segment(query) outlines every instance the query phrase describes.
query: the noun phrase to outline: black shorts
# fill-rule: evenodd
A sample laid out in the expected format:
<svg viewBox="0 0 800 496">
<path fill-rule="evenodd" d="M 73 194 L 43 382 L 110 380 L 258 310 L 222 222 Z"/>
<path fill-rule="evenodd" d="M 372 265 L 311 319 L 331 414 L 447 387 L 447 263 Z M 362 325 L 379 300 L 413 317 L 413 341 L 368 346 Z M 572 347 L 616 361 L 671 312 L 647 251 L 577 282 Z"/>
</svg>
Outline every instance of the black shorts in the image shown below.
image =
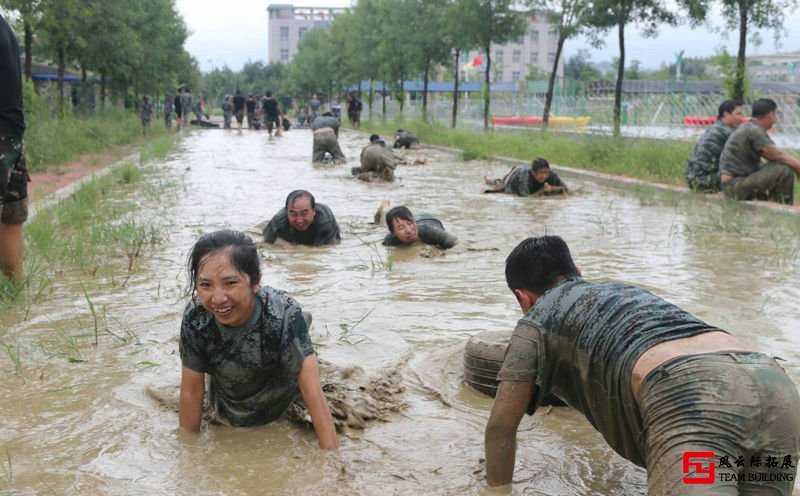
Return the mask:
<svg viewBox="0 0 800 496">
<path fill-rule="evenodd" d="M 236 119 L 239 124 L 240 124 L 243 122 L 244 114 L 243 110 L 236 110 L 234 113 Z"/>
<path fill-rule="evenodd" d="M 27 219 L 28 214 L 27 201 L 27 184 L 30 180 L 26 165 L 26 161 L 21 142 L 17 139 L 6 136 L 0 135 L 0 198 L 2 202 L 2 211 L 0 215 L 0 223 L 7 224 L 23 224 Z"/>
</svg>

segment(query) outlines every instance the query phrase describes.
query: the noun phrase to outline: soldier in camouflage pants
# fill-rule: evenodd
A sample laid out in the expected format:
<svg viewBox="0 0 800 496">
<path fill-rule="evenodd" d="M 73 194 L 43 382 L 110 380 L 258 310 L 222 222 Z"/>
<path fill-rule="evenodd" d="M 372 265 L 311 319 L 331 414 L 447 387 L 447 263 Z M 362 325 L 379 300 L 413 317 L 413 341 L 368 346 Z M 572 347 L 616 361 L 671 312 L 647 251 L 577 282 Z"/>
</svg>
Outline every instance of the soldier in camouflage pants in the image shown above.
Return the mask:
<svg viewBox="0 0 800 496">
<path fill-rule="evenodd" d="M 685 176 L 689 187 L 693 190 L 700 192 L 716 192 L 720 190 L 719 173 L 719 161 L 723 148 L 729 137 L 741 122 L 742 110 L 742 102 L 735 100 L 726 100 L 719 106 L 717 121 L 705 131 L 696 144 L 688 161 Z"/>
</svg>

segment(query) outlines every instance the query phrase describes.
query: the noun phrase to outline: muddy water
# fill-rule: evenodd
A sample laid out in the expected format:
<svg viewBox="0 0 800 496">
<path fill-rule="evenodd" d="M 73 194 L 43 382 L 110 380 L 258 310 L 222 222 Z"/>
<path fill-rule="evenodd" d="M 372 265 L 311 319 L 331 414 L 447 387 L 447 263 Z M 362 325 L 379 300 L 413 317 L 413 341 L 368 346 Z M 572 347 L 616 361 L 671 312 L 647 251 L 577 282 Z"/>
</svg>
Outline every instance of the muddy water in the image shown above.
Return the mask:
<svg viewBox="0 0 800 496">
<path fill-rule="evenodd" d="M 341 166 L 311 166 L 311 133 L 302 129 L 271 140 L 262 133 L 212 131 L 190 134 L 175 154 L 157 165 L 148 182 L 168 180 L 160 202 L 143 201 L 141 215 L 165 227 L 169 238 L 145 258 L 124 289 L 107 281 L 87 291 L 96 308 L 105 308 L 108 329 L 130 338 L 125 343 L 103 335 L 97 348 L 89 344 L 93 327 L 79 275 L 60 275 L 52 301 L 33 309 L 30 319 L 0 335 L 20 342 L 23 374 L 17 377 L 8 358 L 0 355 L 0 464 L 14 474 L 0 472 L 0 492 L 13 490 L 23 494 L 313 494 L 482 494 L 483 431 L 491 400 L 460 384 L 462 348 L 467 337 L 482 330 L 511 330 L 520 312 L 503 281 L 503 258 L 522 237 L 547 232 L 563 235 L 587 278 L 621 280 L 642 285 L 783 359 L 796 382 L 800 379 L 800 291 L 798 287 L 800 239 L 799 219 L 735 212 L 701 201 L 613 189 L 564 176 L 580 193 L 565 199 L 526 199 L 480 194 L 483 174 L 500 176 L 508 167 L 499 163 L 465 162 L 445 152 L 428 150 L 410 153 L 431 157 L 427 166 L 400 166 L 396 184 L 360 183 L 347 177 L 367 136 L 344 132 L 340 143 L 350 162 Z M 408 409 L 385 422 L 343 438 L 339 455 L 320 453 L 313 434 L 283 421 L 255 429 L 210 428 L 197 436 L 178 431 L 176 414 L 158 408 L 144 390 L 178 383 L 180 366 L 176 341 L 184 302 L 186 253 L 199 233 L 227 227 L 250 231 L 280 208 L 288 191 L 304 187 L 333 209 L 343 229 L 343 243 L 330 248 L 263 247 L 264 283 L 289 290 L 314 317 L 312 336 L 322 357 L 339 365 L 358 365 L 371 375 L 402 361 Z M 613 453 L 582 417 L 566 409 L 525 419 L 519 439 L 515 494 L 645 494 L 645 474 Z M 419 212 L 435 213 L 462 242 L 445 254 L 415 248 L 388 250 L 379 245 L 386 229 L 368 223 L 383 197 Z M 70 363 L 62 356 L 48 356 L 41 347 L 59 331 L 79 336 L 81 363 Z"/>
</svg>

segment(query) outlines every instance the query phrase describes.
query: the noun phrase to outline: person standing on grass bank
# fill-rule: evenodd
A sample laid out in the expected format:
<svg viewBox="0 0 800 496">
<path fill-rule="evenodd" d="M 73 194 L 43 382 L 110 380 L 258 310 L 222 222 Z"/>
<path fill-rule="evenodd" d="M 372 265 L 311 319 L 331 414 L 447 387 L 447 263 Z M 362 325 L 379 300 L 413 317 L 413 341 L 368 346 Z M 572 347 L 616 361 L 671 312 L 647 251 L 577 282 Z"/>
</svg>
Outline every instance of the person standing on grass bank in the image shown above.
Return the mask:
<svg viewBox="0 0 800 496">
<path fill-rule="evenodd" d="M 179 347 L 182 366 L 179 407 L 179 426 L 189 431 L 198 432 L 201 426 L 206 379 L 209 375 L 208 401 L 212 414 L 221 421 L 233 427 L 259 426 L 277 420 L 300 395 L 307 406 L 321 449 L 334 449 L 338 447 L 337 435 L 328 403 L 321 388 L 318 364 L 301 306 L 285 292 L 268 286 L 261 286 L 260 260 L 256 245 L 251 238 L 238 231 L 222 230 L 205 235 L 198 240 L 190 253 L 188 267 L 192 297 L 185 310 L 181 326 Z"/>
<path fill-rule="evenodd" d="M 442 222 L 431 214 L 421 214 L 417 219 L 406 206 L 397 206 L 390 209 L 386 214 L 386 222 L 390 232 L 381 243 L 385 246 L 398 246 L 409 245 L 419 242 L 445 249 L 451 248 L 457 244 L 458 240 L 456 236 L 445 231 Z"/>
<path fill-rule="evenodd" d="M 318 246 L 332 244 L 338 244 L 341 240 L 340 230 L 332 211 L 327 205 L 316 203 L 314 196 L 306 190 L 295 190 L 288 195 L 285 202 L 285 207 L 276 213 L 264 229 L 263 234 L 265 243 L 276 243 L 279 239 L 285 242 L 313 246 Z"/>
<path fill-rule="evenodd" d="M 617 282 L 591 282 L 583 279 L 564 240 L 557 236 L 544 236 L 524 239 L 506 258 L 505 278 L 524 315 L 513 332 L 498 378 L 499 385 L 485 432 L 486 479 L 490 487 L 511 484 L 516 454 L 517 429 L 524 414 L 533 415 L 543 398 L 552 393 L 585 416 L 619 455 L 647 470 L 648 494 L 682 496 L 756 494 L 791 495 L 800 451 L 800 397 L 794 384 L 774 358 L 760 353 L 728 334 L 641 288 Z M 686 484 L 685 477 L 709 482 L 701 485 Z M 709 464 L 716 464 L 716 476 L 707 477 Z M 735 462 L 740 456 L 749 466 Z M 693 453 L 688 465 L 686 453 Z"/>
<path fill-rule="evenodd" d="M 171 130 L 172 126 L 174 106 L 173 102 L 173 98 L 168 94 L 164 97 L 163 108 L 163 114 L 165 126 L 166 130 Z"/>
<path fill-rule="evenodd" d="M 346 109 L 349 121 L 354 129 L 359 129 L 360 125 L 360 117 L 362 110 L 363 105 L 361 101 L 353 92 L 349 92 L 346 99 Z"/>
<path fill-rule="evenodd" d="M 24 250 L 23 225 L 28 216 L 28 183 L 30 179 L 26 166 L 26 160 L 23 149 L 23 138 L 26 125 L 23 108 L 23 95 L 19 47 L 16 37 L 4 18 L 0 15 L 0 72 L 3 76 L 3 82 L 0 86 L 0 268 L 5 276 L 18 284 L 24 280 L 23 268 Z"/>
<path fill-rule="evenodd" d="M 759 99 L 753 103 L 750 121 L 738 127 L 731 135 L 724 147 L 720 159 L 720 173 L 721 187 L 726 196 L 739 200 L 763 200 L 793 205 L 794 175 L 800 176 L 800 160 L 777 147 L 767 133 L 778 120 L 777 105 L 772 99 Z M 762 163 L 762 157 L 768 162 Z"/>
<path fill-rule="evenodd" d="M 182 130 L 184 127 L 184 115 L 183 98 L 183 94 L 185 90 L 185 85 L 182 84 L 177 87 L 177 93 L 174 98 L 174 107 L 176 115 L 178 127 L 178 130 Z"/>
<path fill-rule="evenodd" d="M 142 125 L 143 130 L 143 134 L 147 134 L 150 129 L 153 116 L 153 105 L 149 97 L 144 95 L 140 110 L 140 117 Z"/>
<path fill-rule="evenodd" d="M 743 104 L 737 100 L 726 100 L 719 105 L 717 121 L 709 127 L 705 131 L 697 142 L 687 163 L 685 175 L 689 188 L 698 192 L 716 192 L 720 191 L 719 172 L 720 156 L 727 140 L 733 132 L 741 123 Z"/>
<path fill-rule="evenodd" d="M 233 109 L 234 113 L 238 126 L 238 130 L 241 132 L 244 118 L 245 103 L 246 103 L 245 97 L 241 94 L 241 90 L 237 89 L 233 98 Z"/>
<path fill-rule="evenodd" d="M 184 127 L 189 124 L 191 120 L 190 115 L 192 111 L 193 107 L 193 98 L 189 86 L 184 86 L 184 90 L 181 94 L 181 103 L 183 110 L 183 121 Z"/>
<path fill-rule="evenodd" d="M 503 192 L 520 196 L 560 195 L 568 193 L 568 188 L 556 173 L 551 170 L 548 161 L 541 157 L 533 160 L 531 167 L 515 167 L 501 179 L 490 180 L 485 176 L 484 181 L 492 187 L 484 192 Z"/>
<path fill-rule="evenodd" d="M 330 112 L 325 112 L 322 116 L 316 117 L 312 122 L 313 140 L 312 161 L 316 163 L 324 162 L 325 158 L 325 152 L 330 153 L 334 163 L 344 163 L 346 159 L 338 144 L 339 122 Z"/>
</svg>

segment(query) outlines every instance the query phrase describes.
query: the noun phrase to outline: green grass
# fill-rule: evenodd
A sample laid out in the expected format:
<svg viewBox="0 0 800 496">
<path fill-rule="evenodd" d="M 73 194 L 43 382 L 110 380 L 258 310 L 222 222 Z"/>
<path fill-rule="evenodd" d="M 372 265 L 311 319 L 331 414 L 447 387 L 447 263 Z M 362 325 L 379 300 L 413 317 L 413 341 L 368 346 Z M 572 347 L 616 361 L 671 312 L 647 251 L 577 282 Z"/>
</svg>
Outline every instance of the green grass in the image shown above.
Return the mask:
<svg viewBox="0 0 800 496">
<path fill-rule="evenodd" d="M 141 123 L 138 117 L 131 111 L 109 107 L 104 111 L 86 117 L 70 115 L 55 119 L 45 112 L 26 112 L 27 126 L 24 139 L 26 157 L 30 173 L 44 171 L 58 165 L 70 162 L 85 154 L 112 150 L 125 145 L 146 143 L 154 140 L 171 139 L 172 133 L 169 133 L 159 121 L 154 121 L 147 136 L 143 136 Z"/>
<path fill-rule="evenodd" d="M 488 131 L 457 129 L 416 121 L 396 120 L 384 123 L 374 121 L 365 123 L 361 129 L 370 133 L 393 134 L 397 128 L 413 130 L 422 142 L 460 149 L 464 161 L 500 156 L 530 161 L 537 157 L 545 157 L 550 163 L 611 174 L 627 176 L 661 184 L 685 186 L 684 174 L 686 163 L 694 145 L 694 141 L 639 138 L 614 138 L 610 136 L 585 135 L 537 130 L 503 131 Z M 795 182 L 795 204 L 800 200 L 800 184 Z"/>
</svg>

